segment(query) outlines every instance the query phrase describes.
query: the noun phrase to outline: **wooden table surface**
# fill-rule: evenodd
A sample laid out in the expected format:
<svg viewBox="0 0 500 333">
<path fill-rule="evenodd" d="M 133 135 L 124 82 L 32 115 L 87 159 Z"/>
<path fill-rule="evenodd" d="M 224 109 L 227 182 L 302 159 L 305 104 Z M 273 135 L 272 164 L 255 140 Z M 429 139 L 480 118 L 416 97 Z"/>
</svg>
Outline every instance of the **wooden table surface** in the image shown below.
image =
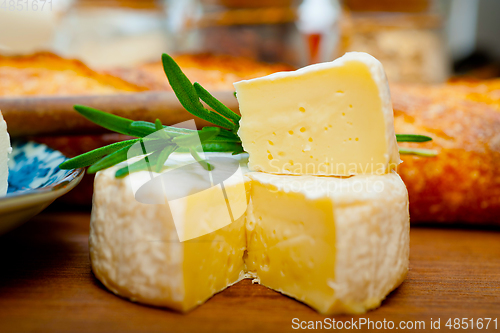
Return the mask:
<svg viewBox="0 0 500 333">
<path fill-rule="evenodd" d="M 147 331 L 178 332 L 271 332 L 292 331 L 292 320 L 309 321 L 321 321 L 326 318 L 299 302 L 246 280 L 239 283 L 214 296 L 207 303 L 184 315 L 167 310 L 132 303 L 116 296 L 105 289 L 91 273 L 88 251 L 89 212 L 59 212 L 53 209 L 38 216 L 20 228 L 0 237 L 1 272 L 0 277 L 0 332 L 143 332 Z M 404 283 L 385 300 L 380 308 L 361 316 L 338 316 L 332 317 L 345 323 L 352 320 L 393 321 L 397 327 L 401 321 L 425 321 L 425 331 L 430 331 L 430 321 L 440 319 L 441 331 L 473 331 L 464 329 L 452 330 L 445 326 L 447 318 L 496 318 L 500 321 L 500 230 L 479 230 L 412 227 L 411 232 L 411 262 L 409 275 Z M 496 330 L 492 321 L 488 331 L 500 331 L 500 322 Z M 368 331 L 366 325 L 358 331 Z"/>
</svg>

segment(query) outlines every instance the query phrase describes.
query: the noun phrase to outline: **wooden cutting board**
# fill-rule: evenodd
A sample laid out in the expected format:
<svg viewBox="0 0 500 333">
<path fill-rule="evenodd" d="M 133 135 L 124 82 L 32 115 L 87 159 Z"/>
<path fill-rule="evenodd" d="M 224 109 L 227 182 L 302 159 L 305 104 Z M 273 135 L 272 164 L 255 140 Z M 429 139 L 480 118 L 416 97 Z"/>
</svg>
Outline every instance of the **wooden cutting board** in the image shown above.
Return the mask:
<svg viewBox="0 0 500 333">
<path fill-rule="evenodd" d="M 41 214 L 20 228 L 0 238 L 0 252 L 2 272 L 0 276 L 0 332 L 7 332 L 260 332 L 292 332 L 292 320 L 321 321 L 327 317 L 320 315 L 306 305 L 268 289 L 245 280 L 216 295 L 207 302 L 188 314 L 181 314 L 167 310 L 133 303 L 116 296 L 104 288 L 91 272 L 88 252 L 89 212 L 63 212 L 52 208 L 51 212 Z M 441 331 L 450 331 L 445 325 L 448 318 L 497 318 L 500 322 L 500 229 L 484 229 L 480 230 L 413 227 L 411 231 L 411 261 L 409 274 L 405 282 L 385 300 L 380 308 L 360 316 L 335 316 L 331 318 L 345 322 L 362 318 L 378 321 L 393 321 L 397 325 L 402 321 L 424 321 L 426 329 L 413 331 L 430 331 L 430 320 L 441 319 Z M 487 331 L 495 331 L 493 321 Z"/>
</svg>

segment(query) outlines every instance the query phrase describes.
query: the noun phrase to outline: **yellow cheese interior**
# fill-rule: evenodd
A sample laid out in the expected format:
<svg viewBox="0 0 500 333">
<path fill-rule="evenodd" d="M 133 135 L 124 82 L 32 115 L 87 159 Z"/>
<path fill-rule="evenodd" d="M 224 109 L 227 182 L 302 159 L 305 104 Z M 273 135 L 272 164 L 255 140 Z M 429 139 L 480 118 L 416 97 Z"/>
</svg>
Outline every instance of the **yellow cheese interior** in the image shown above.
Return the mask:
<svg viewBox="0 0 500 333">
<path fill-rule="evenodd" d="M 245 149 L 250 154 L 249 167 L 254 170 L 275 173 L 341 175 L 364 174 L 382 174 L 387 172 L 389 159 L 386 135 L 386 126 L 382 109 L 382 103 L 378 88 L 366 63 L 350 60 L 343 65 L 303 73 L 299 76 L 284 76 L 272 79 L 261 79 L 241 82 L 236 85 L 242 119 L 239 133 Z"/>
<path fill-rule="evenodd" d="M 225 198 L 220 184 L 203 191 L 193 193 L 186 197 L 174 200 L 170 204 L 180 241 L 190 240 L 212 232 L 230 224 L 232 221 L 228 208 L 227 202 Z M 244 184 L 238 184 L 242 188 L 243 194 L 245 193 Z M 246 201 L 243 197 L 243 204 Z"/>
<path fill-rule="evenodd" d="M 243 215 L 241 218 L 227 226 L 212 233 L 184 242 L 183 278 L 185 296 L 182 303 L 182 310 L 186 311 L 204 302 L 214 294 L 237 282 L 243 277 L 244 269 L 243 257 L 246 246 L 245 234 L 244 227 L 245 219 Z"/>
<path fill-rule="evenodd" d="M 247 258 L 246 262 L 248 271 L 258 277 L 263 285 L 291 296 L 323 312 L 327 311 L 334 299 L 334 291 L 328 284 L 334 282 L 335 274 L 335 225 L 333 215 L 333 203 L 327 198 L 309 200 L 300 193 L 292 193 L 278 192 L 273 185 L 253 182 L 251 191 L 252 203 L 247 216 Z"/>
<path fill-rule="evenodd" d="M 187 232 L 194 232 L 204 235 L 182 242 L 184 251 L 183 270 L 185 296 L 182 304 L 184 312 L 204 302 L 214 294 L 237 282 L 243 278 L 245 270 L 243 258 L 246 247 L 245 224 L 245 211 L 248 203 L 250 183 L 237 182 L 224 187 L 225 193 L 224 197 L 220 185 L 184 198 L 185 226 Z M 222 224 L 227 225 L 221 228 L 216 227 Z M 238 219 L 231 223 L 234 216 Z M 208 233 L 211 229 L 216 231 Z"/>
</svg>

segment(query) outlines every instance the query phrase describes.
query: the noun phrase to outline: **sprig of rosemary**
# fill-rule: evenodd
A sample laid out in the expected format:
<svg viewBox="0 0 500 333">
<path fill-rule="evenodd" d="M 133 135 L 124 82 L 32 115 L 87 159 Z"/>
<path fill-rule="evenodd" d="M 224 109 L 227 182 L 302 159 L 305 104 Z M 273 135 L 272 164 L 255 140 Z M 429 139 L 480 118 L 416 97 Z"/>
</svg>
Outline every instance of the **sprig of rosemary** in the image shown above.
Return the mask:
<svg viewBox="0 0 500 333">
<path fill-rule="evenodd" d="M 240 139 L 237 134 L 241 117 L 218 100 L 198 83 L 192 84 L 174 60 L 168 54 L 162 54 L 162 62 L 166 76 L 176 96 L 185 109 L 192 114 L 222 128 L 207 126 L 200 130 L 194 130 L 165 126 L 157 118 L 155 123 L 143 121 L 135 121 L 85 106 L 75 105 L 75 110 L 89 120 L 109 130 L 137 138 L 116 143 L 96 149 L 65 161 L 59 167 L 63 169 L 71 169 L 89 166 L 87 173 L 94 173 L 125 161 L 131 157 L 142 156 L 139 160 L 116 171 L 115 177 L 123 177 L 132 172 L 141 171 L 146 167 L 160 173 L 165 163 L 173 152 L 189 152 L 206 169 L 210 171 L 213 167 L 201 158 L 198 153 L 200 147 L 205 152 L 230 152 L 234 154 L 239 154 L 244 152 Z M 397 142 L 424 142 L 432 140 L 429 136 L 406 134 L 396 134 Z M 400 153 L 431 157 L 438 153 L 432 150 L 400 147 Z M 215 111 L 207 110 L 201 102 L 204 102 Z M 129 149 L 137 144 L 141 145 L 142 149 Z M 155 132 L 154 138 L 149 137 Z M 144 149 L 147 143 L 148 150 Z"/>
</svg>

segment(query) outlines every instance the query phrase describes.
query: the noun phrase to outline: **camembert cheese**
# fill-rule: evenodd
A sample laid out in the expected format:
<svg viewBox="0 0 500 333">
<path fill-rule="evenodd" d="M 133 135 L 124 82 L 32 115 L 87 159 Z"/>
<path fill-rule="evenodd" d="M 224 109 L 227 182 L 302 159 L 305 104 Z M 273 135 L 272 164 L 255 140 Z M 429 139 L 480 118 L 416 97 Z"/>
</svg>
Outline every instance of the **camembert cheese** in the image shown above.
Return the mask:
<svg viewBox="0 0 500 333">
<path fill-rule="evenodd" d="M 295 298 L 309 305 L 323 314 L 346 313 L 363 313 L 378 306 L 388 293 L 403 281 L 407 273 L 409 260 L 409 223 L 408 198 L 405 185 L 396 173 L 390 173 L 382 176 L 362 175 L 349 178 L 275 175 L 257 172 L 247 174 L 252 180 L 251 201 L 247 214 L 247 268 L 249 273 L 263 285 Z"/>
<path fill-rule="evenodd" d="M 10 144 L 10 140 L 9 135 L 7 131 L 7 125 L 0 110 L 0 196 L 6 195 L 8 184 L 8 156 L 12 150 Z"/>
<path fill-rule="evenodd" d="M 253 278 L 268 287 L 293 297 L 326 314 L 339 313 L 361 313 L 379 305 L 388 293 L 402 282 L 408 269 L 409 226 L 407 190 L 397 174 L 391 173 L 382 176 L 362 175 L 348 178 L 276 175 L 254 172 L 244 174 L 244 185 L 250 198 L 246 214 L 230 224 L 203 236 L 181 242 L 171 213 L 174 203 L 150 205 L 136 201 L 130 175 L 123 179 L 114 178 L 117 167 L 98 172 L 95 181 L 90 237 L 90 252 L 92 268 L 97 278 L 108 288 L 117 294 L 138 302 L 171 308 L 180 311 L 187 311 L 200 304 L 216 293 L 244 278 Z M 228 208 L 224 202 L 207 204 L 207 196 L 197 197 L 197 184 L 188 184 L 175 190 L 195 195 L 176 208 L 185 211 L 185 218 L 204 221 L 200 228 L 223 216 L 222 211 Z M 235 194 L 241 184 L 233 183 L 225 186 L 229 201 L 241 201 L 239 205 L 247 205 L 247 199 Z M 147 177 L 147 172 L 139 172 L 139 177 Z M 200 175 L 193 174 L 193 180 Z"/>
<path fill-rule="evenodd" d="M 381 63 L 373 57 L 365 53 L 353 52 L 331 62 L 316 64 L 291 72 L 282 72 L 255 79 L 234 83 L 242 117 L 238 134 L 245 150 L 250 155 L 249 166 L 251 170 L 278 174 L 317 175 L 333 175 L 384 174 L 395 168 L 400 162 L 393 122 L 393 112 L 387 80 Z"/>
</svg>

